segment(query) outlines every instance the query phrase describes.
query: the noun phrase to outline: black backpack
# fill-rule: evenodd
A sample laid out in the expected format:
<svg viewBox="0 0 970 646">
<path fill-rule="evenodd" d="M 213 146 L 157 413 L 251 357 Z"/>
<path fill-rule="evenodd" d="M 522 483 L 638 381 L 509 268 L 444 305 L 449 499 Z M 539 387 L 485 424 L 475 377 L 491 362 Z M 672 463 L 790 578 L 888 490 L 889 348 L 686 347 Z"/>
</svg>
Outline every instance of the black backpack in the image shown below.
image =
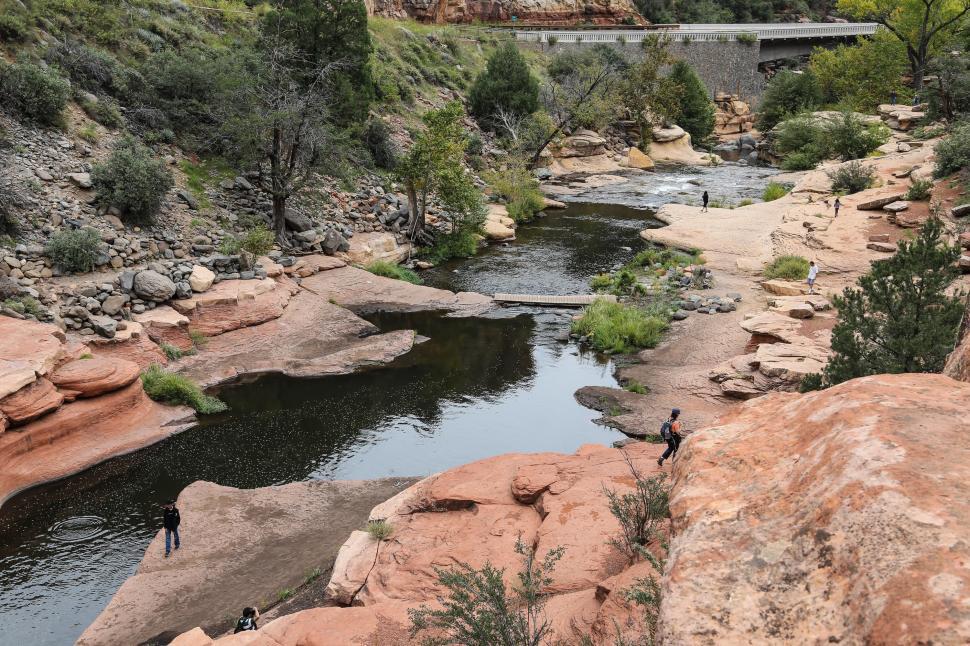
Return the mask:
<svg viewBox="0 0 970 646">
<path fill-rule="evenodd" d="M 237 622 L 234 634 L 244 631 L 248 631 L 255 630 L 255 623 L 253 617 L 240 617 Z"/>
<path fill-rule="evenodd" d="M 672 428 L 673 422 L 672 418 L 668 418 L 668 419 L 664 421 L 661 427 L 660 432 L 661 438 L 666 441 L 671 439 L 672 435 Z"/>
</svg>

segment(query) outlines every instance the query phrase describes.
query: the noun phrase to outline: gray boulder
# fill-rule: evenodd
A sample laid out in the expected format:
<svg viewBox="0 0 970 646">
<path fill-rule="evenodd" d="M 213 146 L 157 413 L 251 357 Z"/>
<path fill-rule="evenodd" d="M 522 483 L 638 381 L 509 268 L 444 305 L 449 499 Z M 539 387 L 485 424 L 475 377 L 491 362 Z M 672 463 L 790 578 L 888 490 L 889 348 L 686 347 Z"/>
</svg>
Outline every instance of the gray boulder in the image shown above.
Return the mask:
<svg viewBox="0 0 970 646">
<path fill-rule="evenodd" d="M 113 338 L 115 335 L 117 327 L 117 322 L 109 316 L 91 316 L 89 320 L 92 328 L 98 335 L 107 338 Z"/>
<path fill-rule="evenodd" d="M 326 255 L 332 256 L 338 251 L 344 251 L 349 250 L 349 242 L 341 235 L 334 230 L 330 230 L 325 235 L 321 243 L 322 249 Z"/>
<path fill-rule="evenodd" d="M 285 221 L 288 228 L 294 231 L 299 232 L 307 231 L 313 228 L 313 222 L 305 215 L 295 212 L 287 211 L 285 215 Z"/>
<path fill-rule="evenodd" d="M 119 313 L 123 307 L 126 301 L 126 297 L 122 295 L 112 295 L 107 297 L 101 305 L 101 311 L 108 315 L 112 316 Z"/>
<path fill-rule="evenodd" d="M 135 275 L 133 283 L 133 290 L 139 296 L 147 300 L 158 302 L 162 302 L 168 300 L 174 296 L 176 292 L 176 286 L 174 282 L 167 277 L 153 270 L 144 270 Z"/>
</svg>

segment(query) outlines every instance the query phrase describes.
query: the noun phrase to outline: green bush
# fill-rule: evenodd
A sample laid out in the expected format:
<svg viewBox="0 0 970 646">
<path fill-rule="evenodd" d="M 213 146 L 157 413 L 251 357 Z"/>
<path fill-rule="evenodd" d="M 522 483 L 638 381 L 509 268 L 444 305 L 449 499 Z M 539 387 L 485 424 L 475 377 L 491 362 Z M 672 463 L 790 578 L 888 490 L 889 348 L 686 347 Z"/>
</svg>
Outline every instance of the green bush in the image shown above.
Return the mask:
<svg viewBox="0 0 970 646">
<path fill-rule="evenodd" d="M 785 156 L 779 166 L 784 170 L 791 171 L 813 170 L 821 160 L 817 155 L 814 150 L 801 150 Z"/>
<path fill-rule="evenodd" d="M 688 63 L 682 60 L 678 60 L 674 64 L 669 75 L 669 79 L 682 89 L 679 104 L 679 110 L 675 120 L 677 124 L 690 134 L 694 145 L 700 145 L 711 136 L 714 130 L 715 122 L 715 108 L 705 85 Z"/>
<path fill-rule="evenodd" d="M 889 129 L 881 123 L 864 123 L 858 116 L 851 112 L 843 112 L 839 117 L 826 123 L 823 128 L 828 152 L 827 156 L 833 156 L 845 161 L 863 158 L 887 141 L 891 135 Z"/>
<path fill-rule="evenodd" d="M 572 324 L 572 332 L 588 338 L 593 347 L 603 352 L 620 353 L 628 353 L 640 348 L 655 347 L 660 341 L 663 333 L 669 325 L 667 316 L 660 312 L 651 312 L 632 306 L 610 302 L 604 299 L 598 299 L 584 309 L 582 316 Z"/>
<path fill-rule="evenodd" d="M 477 229 L 468 227 L 437 236 L 434 245 L 422 253 L 428 261 L 437 264 L 453 258 L 468 258 L 474 256 L 477 252 L 480 244 L 481 236 Z"/>
<path fill-rule="evenodd" d="M 762 195 L 762 199 L 764 202 L 768 202 L 776 200 L 788 194 L 790 187 L 786 187 L 786 186 L 776 182 L 770 182 L 763 191 Z"/>
<path fill-rule="evenodd" d="M 695 250 L 690 253 L 674 249 L 657 247 L 651 247 L 637 253 L 628 265 L 636 267 L 654 268 L 659 265 L 659 269 L 665 271 L 670 268 L 685 267 L 696 264 L 703 264 L 704 260 L 699 251 Z"/>
<path fill-rule="evenodd" d="M 809 261 L 801 256 L 793 255 L 785 255 L 776 258 L 766 266 L 763 272 L 765 277 L 769 279 L 780 279 L 797 281 L 806 279 L 809 271 Z"/>
<path fill-rule="evenodd" d="M 928 199 L 934 186 L 933 181 L 928 179 L 918 179 L 913 180 L 905 196 L 905 200 L 918 201 Z"/>
<path fill-rule="evenodd" d="M 380 542 L 389 538 L 393 532 L 393 526 L 385 520 L 373 520 L 367 522 L 366 530 L 373 539 Z"/>
<path fill-rule="evenodd" d="M 153 364 L 142 373 L 141 377 L 144 390 L 151 399 L 174 405 L 186 405 L 191 407 L 201 414 L 213 414 L 227 410 L 226 404 L 217 398 L 204 394 L 200 387 L 188 378 L 178 374 L 167 371 L 157 364 Z"/>
<path fill-rule="evenodd" d="M 591 286 L 593 291 L 599 293 L 608 293 L 620 296 L 645 294 L 645 289 L 638 281 L 635 273 L 628 268 L 623 268 L 613 274 L 602 274 L 595 276 L 591 281 Z"/>
<path fill-rule="evenodd" d="M 44 311 L 40 302 L 36 299 L 30 296 L 22 295 L 8 298 L 3 301 L 4 306 L 18 313 L 35 317 L 39 317 Z"/>
<path fill-rule="evenodd" d="M 30 36 L 30 29 L 23 17 L 10 13 L 0 14 L 0 41 L 15 42 L 25 42 Z"/>
<path fill-rule="evenodd" d="M 55 266 L 66 272 L 77 273 L 90 272 L 95 266 L 96 261 L 99 256 L 102 243 L 101 237 L 96 230 L 88 228 L 73 230 L 63 230 L 56 233 L 49 239 L 45 251 Z"/>
<path fill-rule="evenodd" d="M 788 71 L 782 71 L 773 77 L 766 87 L 757 116 L 757 128 L 762 132 L 766 132 L 785 119 L 800 112 L 814 110 L 822 104 L 822 95 L 815 76 L 809 71 L 799 74 Z"/>
<path fill-rule="evenodd" d="M 511 42 L 506 42 L 492 53 L 489 57 L 486 68 L 476 79 L 469 93 L 470 112 L 478 119 L 484 123 L 491 125 L 493 117 L 501 110 L 520 116 L 530 115 L 539 108 L 539 84 L 518 48 Z"/>
<path fill-rule="evenodd" d="M 396 165 L 399 153 L 396 145 L 390 136 L 390 130 L 384 121 L 377 117 L 372 117 L 365 125 L 363 137 L 364 143 L 370 153 L 375 165 L 379 168 L 392 171 Z"/>
<path fill-rule="evenodd" d="M 626 454 L 623 454 L 635 483 L 635 489 L 629 493 L 619 493 L 615 490 L 603 487 L 604 494 L 607 499 L 610 511 L 620 525 L 620 536 L 611 539 L 610 543 L 623 552 L 632 560 L 636 560 L 642 553 L 646 546 L 661 536 L 660 531 L 661 524 L 669 515 L 669 487 L 666 482 L 666 474 L 662 473 L 647 478 Z"/>
<path fill-rule="evenodd" d="M 970 122 L 964 122 L 954 126 L 948 136 L 937 144 L 935 149 L 936 155 L 935 176 L 940 178 L 970 167 Z"/>
<path fill-rule="evenodd" d="M 374 261 L 365 266 L 366 270 L 376 275 L 399 280 L 419 285 L 423 282 L 417 274 L 410 270 L 393 263 L 385 261 Z"/>
<path fill-rule="evenodd" d="M 104 97 L 96 101 L 92 101 L 82 98 L 78 101 L 85 113 L 97 122 L 108 128 L 117 128 L 123 124 L 123 117 L 117 104 L 114 100 Z"/>
<path fill-rule="evenodd" d="M 835 170 L 827 173 L 832 182 L 832 191 L 836 192 L 850 194 L 862 191 L 870 187 L 874 180 L 874 171 L 869 167 L 857 161 L 852 161 L 839 167 Z"/>
<path fill-rule="evenodd" d="M 865 123 L 853 113 L 845 112 L 834 119 L 818 119 L 808 115 L 798 116 L 785 120 L 775 129 L 774 150 L 783 156 L 782 167 L 786 170 L 806 170 L 814 168 L 823 159 L 835 157 L 846 161 L 863 158 L 888 140 L 889 130 L 881 124 Z"/>
<path fill-rule="evenodd" d="M 91 177 L 98 199 L 102 204 L 117 207 L 129 219 L 136 221 L 151 221 L 160 208 L 164 195 L 174 184 L 172 176 L 163 161 L 154 158 L 150 150 L 128 135 L 116 144 L 109 158 L 92 169 Z"/>
<path fill-rule="evenodd" d="M 491 185 L 496 194 L 507 202 L 508 215 L 517 222 L 528 221 L 544 208 L 545 202 L 537 181 L 524 167 L 518 166 L 507 170 L 488 173 L 485 177 L 486 181 Z"/>
<path fill-rule="evenodd" d="M 23 116 L 44 125 L 51 125 L 58 122 L 70 96 L 70 84 L 52 68 L 45 68 L 30 62 L 20 62 L 0 70 L 0 101 L 9 108 Z"/>
</svg>

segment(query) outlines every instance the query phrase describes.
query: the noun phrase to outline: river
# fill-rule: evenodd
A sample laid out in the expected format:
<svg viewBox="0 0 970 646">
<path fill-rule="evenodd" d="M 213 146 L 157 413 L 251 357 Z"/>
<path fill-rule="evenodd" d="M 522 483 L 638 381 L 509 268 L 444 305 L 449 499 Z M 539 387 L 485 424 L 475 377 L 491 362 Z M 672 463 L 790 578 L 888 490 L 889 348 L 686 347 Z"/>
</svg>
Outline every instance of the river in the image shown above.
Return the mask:
<svg viewBox="0 0 970 646">
<path fill-rule="evenodd" d="M 159 502 L 174 497 L 191 482 L 201 479 L 245 489 L 316 478 L 346 479 L 423 475 L 502 452 L 573 451 L 585 442 L 610 443 L 620 434 L 591 422 L 598 415 L 576 404 L 572 392 L 585 385 L 616 385 L 610 360 L 555 341 L 555 336 L 568 326 L 570 311 L 501 310 L 491 317 L 466 319 L 420 314 L 378 314 L 368 317 L 384 331 L 409 327 L 428 339 L 387 366 L 350 375 L 302 380 L 272 376 L 222 389 L 220 395 L 230 406 L 229 413 L 204 419 L 197 428 L 132 454 L 108 461 L 77 476 L 26 492 L 0 508 L 0 608 L 2 643 L 58 646 L 72 643 L 103 608 L 120 584 L 135 571 L 145 548 L 160 526 Z M 428 284 L 455 290 L 493 292 L 586 293 L 590 276 L 622 264 L 642 247 L 637 232 L 648 226 L 660 226 L 647 209 L 697 190 L 696 180 L 736 165 L 708 171 L 647 174 L 587 196 L 601 204 L 574 203 L 520 228 L 517 242 L 490 247 L 474 258 L 450 263 L 422 274 Z M 765 183 L 758 168 L 722 173 L 733 195 L 756 198 Z"/>
</svg>

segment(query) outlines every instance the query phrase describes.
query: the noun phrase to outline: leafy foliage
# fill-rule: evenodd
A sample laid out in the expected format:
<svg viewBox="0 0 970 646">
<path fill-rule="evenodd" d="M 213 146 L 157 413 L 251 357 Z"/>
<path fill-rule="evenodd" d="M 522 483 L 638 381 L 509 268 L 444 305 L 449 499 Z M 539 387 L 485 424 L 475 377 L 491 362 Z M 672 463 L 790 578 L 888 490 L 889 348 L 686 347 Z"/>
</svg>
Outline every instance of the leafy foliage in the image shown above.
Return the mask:
<svg viewBox="0 0 970 646">
<path fill-rule="evenodd" d="M 853 161 L 849 163 L 840 165 L 836 170 L 827 173 L 832 182 L 832 188 L 833 192 L 850 194 L 862 191 L 870 187 L 874 180 L 874 172 L 872 168 L 857 161 Z"/>
<path fill-rule="evenodd" d="M 918 201 L 928 199 L 934 186 L 932 180 L 926 179 L 915 179 L 912 182 L 905 196 L 905 200 Z"/>
<path fill-rule="evenodd" d="M 377 117 L 372 117 L 365 125 L 363 138 L 364 144 L 370 153 L 375 165 L 379 168 L 387 170 L 393 170 L 397 163 L 400 152 L 390 136 L 390 129 L 384 121 Z"/>
<path fill-rule="evenodd" d="M 417 274 L 410 270 L 393 263 L 385 261 L 374 261 L 364 267 L 368 271 L 376 275 L 389 278 L 400 280 L 414 284 L 419 285 L 423 282 Z"/>
<path fill-rule="evenodd" d="M 58 122 L 70 95 L 70 84 L 52 68 L 45 68 L 28 61 L 24 61 L 4 67 L 0 63 L 0 102 L 22 116 L 44 125 L 52 125 Z"/>
<path fill-rule="evenodd" d="M 148 148 L 139 143 L 131 136 L 122 139 L 116 144 L 107 160 L 94 166 L 91 173 L 92 182 L 100 202 L 120 209 L 126 217 L 134 221 L 151 221 L 158 212 L 165 194 L 174 184 L 172 176 L 162 160 L 156 159 Z"/>
<path fill-rule="evenodd" d="M 627 555 L 632 561 L 643 555 L 644 547 L 659 536 L 658 529 L 663 520 L 669 516 L 669 488 L 666 483 L 666 474 L 662 473 L 651 477 L 645 477 L 625 452 L 624 457 L 634 479 L 634 491 L 627 493 L 620 493 L 604 486 L 603 491 L 607 499 L 610 512 L 620 523 L 621 535 L 611 540 L 612 544 Z"/>
<path fill-rule="evenodd" d="M 585 308 L 580 318 L 572 323 L 572 332 L 588 338 L 593 347 L 603 352 L 628 353 L 640 348 L 655 347 L 660 341 L 663 333 L 670 325 L 665 312 L 659 310 L 649 311 L 630 305 L 610 302 L 604 299 L 598 299 Z"/>
<path fill-rule="evenodd" d="M 816 48 L 810 58 L 810 66 L 818 81 L 825 102 L 836 104 L 846 109 L 864 112 L 873 112 L 879 104 L 887 103 L 893 91 L 904 101 L 907 95 L 901 79 L 908 69 L 905 49 L 899 41 L 887 31 L 881 30 L 871 37 L 859 37 L 854 45 L 838 45 L 835 49 Z"/>
<path fill-rule="evenodd" d="M 670 81 L 681 89 L 678 93 L 680 97 L 679 109 L 672 120 L 691 135 L 692 141 L 696 144 L 702 144 L 713 133 L 715 124 L 715 110 L 706 87 L 688 63 L 682 60 L 678 60 L 674 64 L 668 77 Z"/>
<path fill-rule="evenodd" d="M 102 241 L 98 232 L 90 227 L 73 230 L 60 230 L 50 237 L 45 250 L 46 254 L 50 257 L 53 264 L 65 272 L 82 273 L 93 270 L 102 246 Z"/>
<path fill-rule="evenodd" d="M 509 216 L 517 222 L 528 221 L 544 208 L 545 200 L 538 186 L 538 181 L 523 166 L 515 165 L 505 170 L 492 172 L 485 175 L 486 180 L 494 190 L 496 194 L 506 201 Z"/>
<path fill-rule="evenodd" d="M 782 121 L 801 112 L 814 110 L 822 104 L 822 94 L 814 75 L 810 70 L 799 74 L 789 71 L 782 71 L 773 77 L 766 87 L 758 112 L 756 126 L 761 132 L 766 132 Z"/>
<path fill-rule="evenodd" d="M 787 170 L 805 170 L 813 168 L 824 159 L 836 157 L 845 161 L 865 157 L 888 139 L 890 133 L 886 127 L 878 123 L 865 123 L 854 113 L 844 112 L 833 118 L 824 118 L 807 115 L 798 116 L 784 121 L 775 130 L 774 150 L 783 156 L 782 167 Z"/>
<path fill-rule="evenodd" d="M 880 123 L 865 123 L 854 113 L 846 111 L 836 118 L 828 121 L 824 127 L 826 144 L 830 154 L 839 158 L 843 161 L 863 158 L 888 140 L 890 135 L 888 128 Z"/>
<path fill-rule="evenodd" d="M 388 539 L 393 533 L 394 529 L 390 522 L 383 520 L 372 520 L 367 522 L 366 530 L 373 539 L 377 541 L 383 541 Z"/>
<path fill-rule="evenodd" d="M 936 177 L 945 177 L 962 169 L 970 167 L 970 121 L 966 121 L 954 126 L 947 137 L 940 141 L 935 147 L 936 159 L 934 173 Z"/>
<path fill-rule="evenodd" d="M 186 405 L 191 407 L 201 414 L 213 414 L 227 410 L 226 404 L 214 397 L 204 394 L 200 387 L 188 378 L 178 374 L 167 371 L 157 364 L 153 364 L 141 374 L 143 387 L 147 395 L 154 400 L 174 405 Z"/>
<path fill-rule="evenodd" d="M 441 600 L 443 608 L 434 610 L 425 607 L 409 611 L 412 622 L 412 635 L 431 634 L 421 642 L 428 646 L 537 646 L 544 643 L 552 627 L 543 610 L 549 594 L 545 591 L 553 581 L 551 574 L 564 552 L 562 546 L 549 551 L 540 562 L 533 551 L 518 539 L 514 550 L 523 557 L 523 566 L 510 593 L 506 588 L 503 578 L 504 569 L 499 569 L 486 562 L 481 569 L 476 569 L 464 562 L 449 570 L 435 567 L 439 581 L 448 591 L 448 596 Z"/>
<path fill-rule="evenodd" d="M 776 200 L 788 194 L 790 188 L 777 182 L 769 182 L 769 183 L 762 192 L 762 199 L 764 202 L 768 202 Z"/>
<path fill-rule="evenodd" d="M 643 286 L 639 283 L 635 274 L 629 269 L 624 268 L 612 274 L 600 274 L 591 278 L 591 287 L 594 292 L 601 293 L 607 293 L 619 296 L 632 295 L 637 295 L 645 293 Z"/>
<path fill-rule="evenodd" d="M 947 356 L 954 347 L 964 310 L 962 294 L 950 295 L 947 290 L 960 273 L 955 264 L 960 254 L 959 248 L 946 243 L 943 223 L 932 217 L 923 226 L 913 241 L 900 240 L 896 255 L 873 263 L 871 271 L 857 280 L 858 288 L 849 287 L 832 300 L 840 316 L 832 334 L 832 357 L 824 370 L 822 381 L 814 379 L 809 384 L 829 386 L 866 375 L 891 373 L 942 372 Z"/>
<path fill-rule="evenodd" d="M 795 255 L 784 255 L 776 258 L 769 263 L 765 268 L 763 272 L 765 277 L 769 279 L 800 280 L 806 280 L 809 270 L 809 261 L 803 257 Z"/>
<path fill-rule="evenodd" d="M 472 114 L 483 123 L 491 127 L 494 123 L 493 118 L 500 110 L 519 116 L 526 116 L 536 111 L 539 106 L 539 86 L 526 61 L 513 42 L 506 42 L 490 55 L 486 68 L 476 79 L 470 90 L 469 99 Z"/>
</svg>

